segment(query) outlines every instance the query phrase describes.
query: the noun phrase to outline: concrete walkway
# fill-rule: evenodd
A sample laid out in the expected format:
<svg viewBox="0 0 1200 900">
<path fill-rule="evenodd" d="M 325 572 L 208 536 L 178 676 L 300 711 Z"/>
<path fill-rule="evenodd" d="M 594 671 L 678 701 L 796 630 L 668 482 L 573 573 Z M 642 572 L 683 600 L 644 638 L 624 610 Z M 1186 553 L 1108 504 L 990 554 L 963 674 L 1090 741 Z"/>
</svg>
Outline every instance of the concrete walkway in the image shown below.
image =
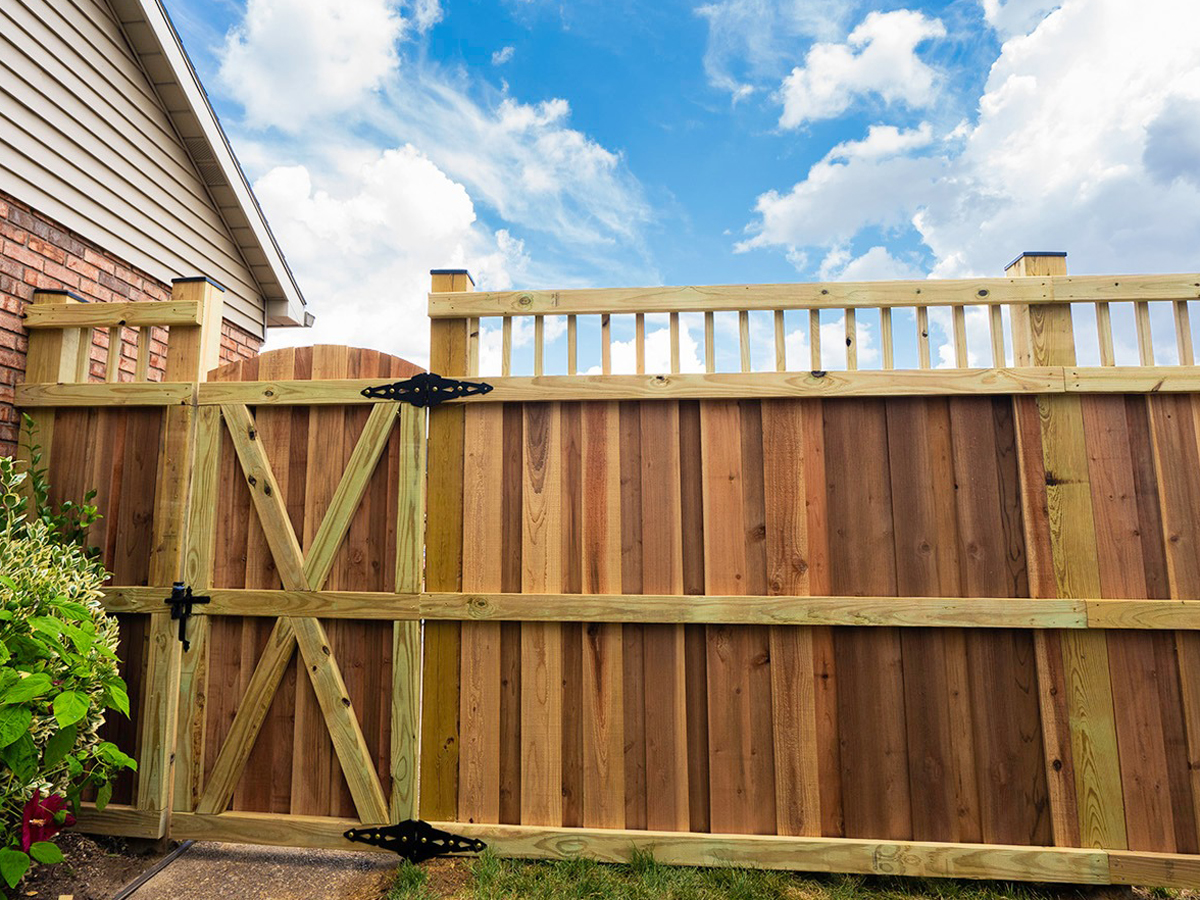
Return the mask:
<svg viewBox="0 0 1200 900">
<path fill-rule="evenodd" d="M 200 842 L 193 846 L 134 893 L 129 900 L 313 900 L 381 900 L 386 894 L 398 865 L 398 857 L 390 854 L 314 850 Z"/>
</svg>

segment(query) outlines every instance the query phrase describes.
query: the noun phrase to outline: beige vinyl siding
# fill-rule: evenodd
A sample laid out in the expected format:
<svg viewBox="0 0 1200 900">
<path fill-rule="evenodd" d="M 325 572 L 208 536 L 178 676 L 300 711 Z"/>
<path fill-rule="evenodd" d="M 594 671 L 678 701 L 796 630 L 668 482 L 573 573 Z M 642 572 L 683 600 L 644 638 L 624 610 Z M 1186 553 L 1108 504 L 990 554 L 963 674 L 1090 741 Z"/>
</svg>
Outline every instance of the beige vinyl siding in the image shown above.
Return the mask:
<svg viewBox="0 0 1200 900">
<path fill-rule="evenodd" d="M 182 143 L 145 72 L 139 66 L 104 0 L 11 0 L 0 5 L 0 187 L 161 280 L 205 274 L 226 287 L 227 317 L 253 334 L 262 334 L 265 312 L 255 278 Z"/>
</svg>

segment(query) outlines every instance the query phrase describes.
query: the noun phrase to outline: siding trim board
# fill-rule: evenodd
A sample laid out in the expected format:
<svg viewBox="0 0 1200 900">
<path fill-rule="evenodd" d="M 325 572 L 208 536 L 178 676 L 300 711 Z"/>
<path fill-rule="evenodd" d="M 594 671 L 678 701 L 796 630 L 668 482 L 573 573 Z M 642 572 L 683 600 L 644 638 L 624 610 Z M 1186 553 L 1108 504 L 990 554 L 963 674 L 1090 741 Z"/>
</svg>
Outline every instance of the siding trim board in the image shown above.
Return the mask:
<svg viewBox="0 0 1200 900">
<path fill-rule="evenodd" d="M 7 73 L 0 96 L 0 188 L 163 283 L 182 276 L 209 275 L 227 286 L 226 315 L 235 325 L 260 338 L 268 325 L 310 325 L 304 301 L 162 5 L 154 0 L 17 0 L 0 12 L 5 34 L 0 35 L 0 73 Z"/>
</svg>

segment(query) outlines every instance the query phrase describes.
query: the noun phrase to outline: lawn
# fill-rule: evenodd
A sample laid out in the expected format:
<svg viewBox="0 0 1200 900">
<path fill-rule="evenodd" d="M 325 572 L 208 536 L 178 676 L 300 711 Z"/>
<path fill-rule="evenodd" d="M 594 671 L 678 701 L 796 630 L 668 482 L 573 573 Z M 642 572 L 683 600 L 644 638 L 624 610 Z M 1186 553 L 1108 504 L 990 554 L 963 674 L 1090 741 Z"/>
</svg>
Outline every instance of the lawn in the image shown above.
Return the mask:
<svg viewBox="0 0 1200 900">
<path fill-rule="evenodd" d="M 1123 888 L 1096 888 L 933 879 L 925 880 L 839 875 L 809 875 L 731 868 L 689 868 L 660 865 L 647 855 L 627 865 L 605 865 L 582 859 L 554 863 L 504 860 L 486 853 L 477 859 L 441 860 L 419 867 L 406 864 L 399 870 L 387 900 L 578 900 L 831 900 L 1053 900 L 1105 896 L 1132 896 Z M 1141 900 L 1196 900 L 1200 894 L 1137 889 L 1132 894 Z"/>
</svg>

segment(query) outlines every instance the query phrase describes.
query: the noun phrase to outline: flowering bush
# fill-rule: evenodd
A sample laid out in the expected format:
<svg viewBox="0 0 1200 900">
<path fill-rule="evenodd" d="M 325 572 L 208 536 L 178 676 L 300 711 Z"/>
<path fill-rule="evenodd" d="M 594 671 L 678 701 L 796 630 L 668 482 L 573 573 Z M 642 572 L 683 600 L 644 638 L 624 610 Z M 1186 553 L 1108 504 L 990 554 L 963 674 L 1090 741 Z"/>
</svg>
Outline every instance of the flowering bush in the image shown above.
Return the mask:
<svg viewBox="0 0 1200 900">
<path fill-rule="evenodd" d="M 85 787 L 95 786 L 97 806 L 103 808 L 112 794 L 111 779 L 119 769 L 136 767 L 133 760 L 97 735 L 107 708 L 129 714 L 126 686 L 118 674 L 116 621 L 107 617 L 100 602 L 100 588 L 107 575 L 101 565 L 85 548 L 87 526 L 96 519 L 94 508 L 77 506 L 67 513 L 47 508 L 46 489 L 35 455 L 33 468 L 24 472 L 9 458 L 0 457 L 0 865 L 0 876 L 14 888 L 34 862 L 55 863 L 63 858 L 51 840 L 58 830 L 75 822 L 67 810 Z M 34 507 L 27 515 L 27 500 L 20 489 L 29 477 Z M 74 530 L 61 526 L 69 520 Z"/>
</svg>

